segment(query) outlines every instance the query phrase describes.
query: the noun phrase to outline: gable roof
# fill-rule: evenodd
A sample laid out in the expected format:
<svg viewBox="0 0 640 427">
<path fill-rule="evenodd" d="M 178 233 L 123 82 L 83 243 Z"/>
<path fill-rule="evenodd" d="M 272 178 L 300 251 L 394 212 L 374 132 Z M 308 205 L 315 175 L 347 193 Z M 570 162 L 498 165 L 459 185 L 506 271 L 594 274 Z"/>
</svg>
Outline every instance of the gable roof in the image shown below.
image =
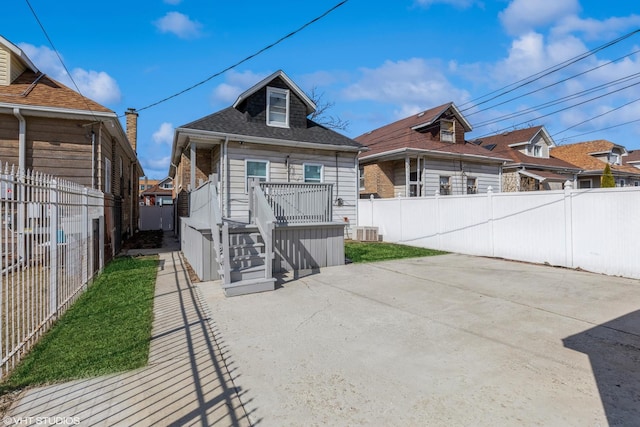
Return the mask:
<svg viewBox="0 0 640 427">
<path fill-rule="evenodd" d="M 640 168 L 640 150 L 631 150 L 633 151 L 628 151 L 628 156 L 623 157 L 625 165 L 626 164 L 631 164 L 636 165 Z"/>
<path fill-rule="evenodd" d="M 364 161 L 384 156 L 410 151 L 438 154 L 445 156 L 466 156 L 498 162 L 502 162 L 508 159 L 493 154 L 487 150 L 474 144 L 466 143 L 462 144 L 446 142 L 434 141 L 419 131 L 435 123 L 448 111 L 458 118 L 466 130 L 472 130 L 470 126 L 453 103 L 447 103 L 397 121 L 368 132 L 355 138 L 356 141 L 368 147 L 370 151 L 360 155 L 360 159 Z"/>
<path fill-rule="evenodd" d="M 27 109 L 34 114 L 49 115 L 44 113 L 70 114 L 74 113 L 95 114 L 103 116 L 117 117 L 113 111 L 84 96 L 40 72 L 24 53 L 24 52 L 12 43 L 0 36 L 0 43 L 9 50 L 11 55 L 26 67 L 25 71 L 6 86 L 0 86 L 0 107 L 10 108 L 17 107 Z"/>
<path fill-rule="evenodd" d="M 262 80 L 238 96 L 232 107 L 236 108 L 245 100 L 275 79 L 279 77 L 289 86 L 304 103 L 307 109 L 307 115 L 311 114 L 316 111 L 317 106 L 282 70 L 278 70 Z"/>
<path fill-rule="evenodd" d="M 624 147 L 607 140 L 594 140 L 555 147 L 550 150 L 550 156 L 569 162 L 579 167 L 585 171 L 602 172 L 607 163 L 593 156 L 595 154 L 611 152 L 612 148 L 617 148 L 626 154 L 626 150 Z M 620 165 L 610 165 L 612 172 L 639 174 L 638 169 L 629 165 L 624 164 Z"/>
<path fill-rule="evenodd" d="M 555 144 L 543 126 L 536 126 L 528 128 L 521 129 L 481 138 L 473 141 L 472 142 L 486 148 L 496 155 L 498 155 L 508 158 L 512 166 L 519 166 L 536 167 L 544 169 L 565 169 L 576 172 L 580 170 L 578 166 L 560 159 L 551 157 L 545 158 L 529 156 L 519 151 L 517 147 L 532 142 L 539 134 L 548 142 L 550 147 L 555 147 Z"/>
</svg>

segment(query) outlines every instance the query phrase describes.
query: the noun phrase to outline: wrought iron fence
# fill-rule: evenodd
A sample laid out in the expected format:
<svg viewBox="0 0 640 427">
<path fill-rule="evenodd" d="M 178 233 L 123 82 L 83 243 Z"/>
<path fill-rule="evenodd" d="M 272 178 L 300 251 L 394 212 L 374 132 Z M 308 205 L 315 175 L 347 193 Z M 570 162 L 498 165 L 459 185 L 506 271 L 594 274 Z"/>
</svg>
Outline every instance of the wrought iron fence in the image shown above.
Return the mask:
<svg viewBox="0 0 640 427">
<path fill-rule="evenodd" d="M 0 354 L 1 358 L 0 379 L 10 372 L 18 362 L 52 324 L 75 300 L 100 268 L 104 257 L 94 253 L 104 246 L 95 242 L 100 241 L 104 224 L 104 198 L 101 192 L 43 174 L 30 171 L 21 173 L 12 167 L 0 165 Z"/>
</svg>

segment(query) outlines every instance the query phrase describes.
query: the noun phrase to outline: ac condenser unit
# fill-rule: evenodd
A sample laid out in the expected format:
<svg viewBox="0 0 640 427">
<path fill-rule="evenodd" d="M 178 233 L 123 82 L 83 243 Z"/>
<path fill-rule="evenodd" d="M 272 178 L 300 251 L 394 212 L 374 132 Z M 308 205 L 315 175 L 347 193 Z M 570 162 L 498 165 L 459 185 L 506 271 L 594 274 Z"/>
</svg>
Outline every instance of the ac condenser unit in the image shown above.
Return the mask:
<svg viewBox="0 0 640 427">
<path fill-rule="evenodd" d="M 354 227 L 354 240 L 359 241 L 378 241 L 379 236 L 378 233 L 378 227 L 357 226 L 359 227 Z"/>
</svg>

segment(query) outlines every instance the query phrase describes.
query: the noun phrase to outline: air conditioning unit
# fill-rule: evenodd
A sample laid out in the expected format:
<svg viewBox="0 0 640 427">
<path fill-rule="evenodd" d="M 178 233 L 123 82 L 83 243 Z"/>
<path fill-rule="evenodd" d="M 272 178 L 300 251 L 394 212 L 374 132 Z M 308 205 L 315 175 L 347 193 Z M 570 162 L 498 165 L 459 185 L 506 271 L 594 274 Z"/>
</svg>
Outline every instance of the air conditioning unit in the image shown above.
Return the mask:
<svg viewBox="0 0 640 427">
<path fill-rule="evenodd" d="M 354 240 L 359 241 L 378 241 L 379 236 L 378 233 L 378 227 L 359 226 L 353 228 L 354 232 Z"/>
</svg>

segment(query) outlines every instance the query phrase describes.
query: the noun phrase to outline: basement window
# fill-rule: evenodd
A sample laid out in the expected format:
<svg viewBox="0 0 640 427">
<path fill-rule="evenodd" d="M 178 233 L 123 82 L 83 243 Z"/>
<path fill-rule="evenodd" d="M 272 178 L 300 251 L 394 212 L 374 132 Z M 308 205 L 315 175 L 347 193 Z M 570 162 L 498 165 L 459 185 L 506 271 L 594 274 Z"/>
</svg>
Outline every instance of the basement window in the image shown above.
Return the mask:
<svg viewBox="0 0 640 427">
<path fill-rule="evenodd" d="M 289 91 L 285 89 L 282 89 L 267 87 L 267 125 L 278 127 L 289 127 Z"/>
</svg>

